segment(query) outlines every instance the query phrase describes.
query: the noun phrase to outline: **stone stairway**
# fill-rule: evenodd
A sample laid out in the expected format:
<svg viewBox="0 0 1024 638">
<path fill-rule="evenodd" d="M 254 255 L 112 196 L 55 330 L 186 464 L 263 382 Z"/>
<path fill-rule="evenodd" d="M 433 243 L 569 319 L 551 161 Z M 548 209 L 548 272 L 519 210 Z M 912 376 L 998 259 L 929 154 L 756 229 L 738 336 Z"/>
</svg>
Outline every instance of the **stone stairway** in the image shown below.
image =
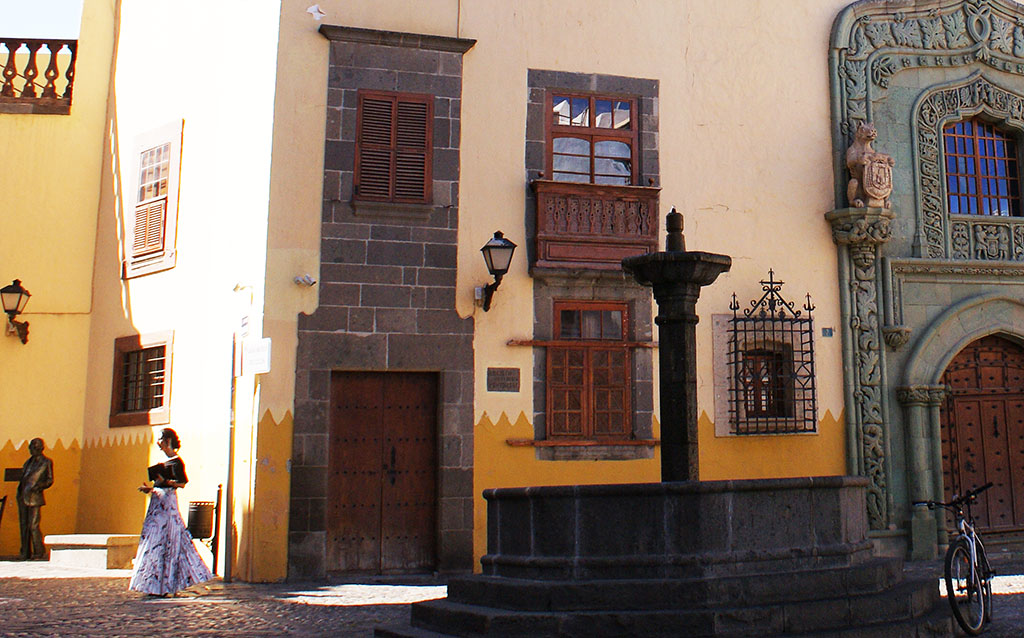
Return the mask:
<svg viewBox="0 0 1024 638">
<path fill-rule="evenodd" d="M 473 638 L 494 636 L 531 638 L 553 636 L 569 638 L 715 636 L 741 637 L 826 636 L 920 638 L 954 635 L 947 606 L 941 605 L 935 578 L 903 581 L 899 559 L 874 559 L 854 567 L 714 578 L 657 580 L 549 581 L 483 576 L 455 578 L 449 582 L 449 598 L 414 604 L 409 627 L 378 629 L 375 635 L 382 638 L 421 638 L 447 636 Z"/>
</svg>

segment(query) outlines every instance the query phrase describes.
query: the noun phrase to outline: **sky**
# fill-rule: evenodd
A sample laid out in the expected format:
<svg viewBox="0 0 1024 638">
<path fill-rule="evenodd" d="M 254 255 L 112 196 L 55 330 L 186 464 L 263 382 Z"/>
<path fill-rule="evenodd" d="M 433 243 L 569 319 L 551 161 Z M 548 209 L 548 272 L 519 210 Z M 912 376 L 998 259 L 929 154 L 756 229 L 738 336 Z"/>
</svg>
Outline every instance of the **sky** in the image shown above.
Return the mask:
<svg viewBox="0 0 1024 638">
<path fill-rule="evenodd" d="M 0 37 L 7 37 L 73 39 L 78 39 L 81 19 L 82 0 L 0 0 Z"/>
</svg>

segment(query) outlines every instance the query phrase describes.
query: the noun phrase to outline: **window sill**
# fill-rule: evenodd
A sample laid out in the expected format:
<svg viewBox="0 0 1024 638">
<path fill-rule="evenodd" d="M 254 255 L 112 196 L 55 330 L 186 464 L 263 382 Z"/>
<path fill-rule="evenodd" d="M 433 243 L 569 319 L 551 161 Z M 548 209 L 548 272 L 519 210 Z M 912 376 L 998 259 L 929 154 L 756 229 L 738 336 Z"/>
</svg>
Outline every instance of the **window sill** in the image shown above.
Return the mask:
<svg viewBox="0 0 1024 638">
<path fill-rule="evenodd" d="M 352 200 L 350 204 L 354 215 L 358 217 L 365 217 L 427 221 L 432 213 L 442 210 L 447 207 L 430 204 L 420 204 L 398 203 L 377 201 Z"/>
<path fill-rule="evenodd" d="M 628 446 L 655 447 L 660 446 L 660 440 L 653 439 L 593 440 L 543 440 L 510 438 L 506 440 L 506 444 L 512 447 L 605 447 Z"/>
</svg>

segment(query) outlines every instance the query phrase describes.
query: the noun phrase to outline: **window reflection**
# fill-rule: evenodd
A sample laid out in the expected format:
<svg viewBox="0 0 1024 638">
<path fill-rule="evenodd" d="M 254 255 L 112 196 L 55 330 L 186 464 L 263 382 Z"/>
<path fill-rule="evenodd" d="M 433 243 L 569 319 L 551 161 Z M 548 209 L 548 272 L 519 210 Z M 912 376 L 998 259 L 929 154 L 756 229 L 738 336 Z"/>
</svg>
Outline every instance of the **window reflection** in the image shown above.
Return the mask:
<svg viewBox="0 0 1024 638">
<path fill-rule="evenodd" d="M 1007 133 L 988 123 L 976 118 L 949 124 L 943 129 L 948 210 L 952 214 L 975 214 L 1005 216 L 1020 216 L 1019 171 L 1016 140 Z"/>
</svg>

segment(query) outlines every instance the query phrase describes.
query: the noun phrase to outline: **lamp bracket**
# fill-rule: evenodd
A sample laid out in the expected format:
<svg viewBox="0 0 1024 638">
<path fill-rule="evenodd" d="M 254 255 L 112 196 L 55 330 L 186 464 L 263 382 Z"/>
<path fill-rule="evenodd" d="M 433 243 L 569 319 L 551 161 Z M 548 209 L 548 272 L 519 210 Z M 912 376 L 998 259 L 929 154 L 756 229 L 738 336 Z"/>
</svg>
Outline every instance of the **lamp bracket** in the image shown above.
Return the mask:
<svg viewBox="0 0 1024 638">
<path fill-rule="evenodd" d="M 21 340 L 22 344 L 27 344 L 29 329 L 29 322 L 25 321 L 24 322 L 18 321 L 8 317 L 5 333 L 8 336 L 16 335 Z"/>
</svg>

